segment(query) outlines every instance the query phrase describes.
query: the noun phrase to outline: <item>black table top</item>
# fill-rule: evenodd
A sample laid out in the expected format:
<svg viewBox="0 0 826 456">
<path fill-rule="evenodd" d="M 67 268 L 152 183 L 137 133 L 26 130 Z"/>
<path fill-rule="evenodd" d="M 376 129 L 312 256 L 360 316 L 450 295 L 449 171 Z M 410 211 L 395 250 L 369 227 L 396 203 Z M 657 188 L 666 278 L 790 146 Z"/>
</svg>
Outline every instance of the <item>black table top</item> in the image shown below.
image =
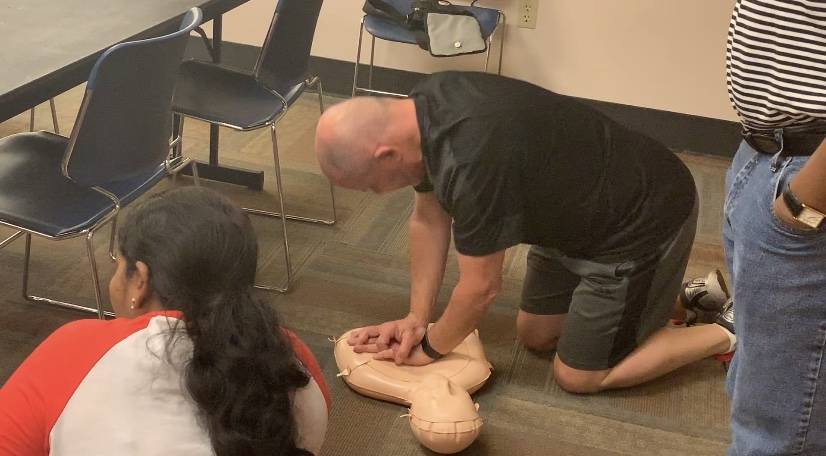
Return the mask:
<svg viewBox="0 0 826 456">
<path fill-rule="evenodd" d="M 205 22 L 249 0 L 0 0 L 0 121 L 4 121 L 85 81 L 97 57 L 107 48 L 120 42 L 168 33 L 177 27 L 184 13 L 193 6 L 201 7 Z"/>
</svg>

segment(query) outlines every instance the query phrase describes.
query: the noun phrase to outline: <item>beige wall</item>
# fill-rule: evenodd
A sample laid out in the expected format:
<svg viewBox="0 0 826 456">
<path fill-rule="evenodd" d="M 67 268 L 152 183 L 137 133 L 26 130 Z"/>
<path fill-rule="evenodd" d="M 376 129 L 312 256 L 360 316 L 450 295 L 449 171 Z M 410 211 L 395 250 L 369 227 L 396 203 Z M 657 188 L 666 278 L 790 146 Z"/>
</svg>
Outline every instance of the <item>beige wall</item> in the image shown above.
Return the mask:
<svg viewBox="0 0 826 456">
<path fill-rule="evenodd" d="M 606 101 L 729 120 L 737 120 L 727 99 L 724 77 L 724 56 L 727 25 L 734 0 L 541 0 L 536 30 L 515 27 L 517 0 L 482 0 L 480 4 L 503 9 L 508 16 L 503 74 L 527 80 L 564 94 Z M 313 55 L 342 60 L 354 60 L 362 0 L 327 0 L 324 4 L 313 48 Z M 376 42 L 376 65 L 422 72 L 451 68 L 478 69 L 484 63 L 481 56 L 472 56 L 455 59 L 433 59 L 415 47 Z M 224 40 L 261 45 L 272 15 L 275 0 L 253 0 L 224 16 Z M 369 47 L 365 44 L 363 60 Z"/>
</svg>

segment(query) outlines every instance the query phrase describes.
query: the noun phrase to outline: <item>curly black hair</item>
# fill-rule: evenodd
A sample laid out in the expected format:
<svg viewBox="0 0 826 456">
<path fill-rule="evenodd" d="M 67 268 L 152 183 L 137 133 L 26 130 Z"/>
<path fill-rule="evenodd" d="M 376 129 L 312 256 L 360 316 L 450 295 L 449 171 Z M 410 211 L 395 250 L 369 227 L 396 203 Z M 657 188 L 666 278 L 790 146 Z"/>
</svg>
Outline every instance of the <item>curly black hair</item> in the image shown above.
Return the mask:
<svg viewBox="0 0 826 456">
<path fill-rule="evenodd" d="M 297 430 L 292 410 L 291 392 L 308 384 L 310 378 L 298 361 L 289 342 L 279 328 L 277 316 L 271 307 L 253 296 L 258 250 L 257 240 L 249 219 L 238 206 L 216 192 L 198 187 L 185 187 L 161 193 L 148 198 L 129 213 L 118 232 L 119 252 L 127 264 L 127 275 L 134 273 L 136 260 L 145 263 L 149 270 L 149 287 L 164 309 L 181 311 L 186 332 L 193 345 L 193 354 L 185 368 L 185 384 L 201 413 L 200 419 L 207 430 L 216 456 L 255 455 L 312 455 L 296 445 Z M 172 331 L 167 346 L 173 345 L 176 331 Z"/>
</svg>

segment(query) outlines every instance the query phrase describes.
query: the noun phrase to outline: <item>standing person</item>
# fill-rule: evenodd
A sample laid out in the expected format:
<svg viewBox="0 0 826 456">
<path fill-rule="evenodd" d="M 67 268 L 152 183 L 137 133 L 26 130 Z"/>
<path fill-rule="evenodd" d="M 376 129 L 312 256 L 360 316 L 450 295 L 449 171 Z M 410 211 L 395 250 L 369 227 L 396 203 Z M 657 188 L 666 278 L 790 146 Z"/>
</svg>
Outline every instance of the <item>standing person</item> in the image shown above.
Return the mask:
<svg viewBox="0 0 826 456">
<path fill-rule="evenodd" d="M 75 456 L 108 455 L 280 455 L 287 456 L 310 455 L 319 451 L 327 428 L 328 392 L 313 355 L 295 335 L 280 328 L 273 309 L 253 297 L 258 245 L 249 220 L 239 207 L 214 191 L 188 186 L 151 197 L 131 211 L 120 228 L 118 265 L 109 285 L 111 304 L 117 316 L 113 321 L 79 320 L 59 328 L 35 349 L 0 390 L 0 456 L 34 456 L 52 454 Z"/>
<path fill-rule="evenodd" d="M 708 356 L 733 351 L 734 339 L 731 308 L 720 311 L 725 298 L 717 300 L 717 324 L 679 329 L 665 327 L 674 308 L 695 233 L 697 213 L 695 184 L 686 166 L 664 146 L 613 121 L 573 99 L 521 81 L 483 73 L 446 72 L 429 76 L 406 99 L 356 98 L 327 109 L 317 125 L 316 147 L 322 169 L 334 183 L 348 188 L 384 192 L 415 185 L 416 201 L 410 220 L 411 293 L 409 314 L 405 318 L 356 331 L 350 341 L 357 351 L 373 351 L 404 364 L 426 364 L 453 350 L 477 325 L 501 286 L 502 265 L 506 248 L 522 243 L 532 244 L 523 289 L 523 298 L 516 321 L 518 337 L 527 348 L 544 351 L 556 348 L 553 373 L 559 385 L 570 392 L 587 393 L 636 385 Z M 443 315 L 426 331 L 443 276 L 452 229 L 461 275 Z M 699 290 L 712 287 L 703 283 L 691 291 L 689 303 L 702 303 Z"/>
<path fill-rule="evenodd" d="M 742 122 L 744 137 L 727 175 L 724 232 L 725 249 L 738 311 L 736 326 L 739 347 L 729 371 L 728 385 L 732 400 L 731 426 L 733 437 L 729 455 L 825 455 L 826 447 L 826 257 L 826 143 L 826 3 L 818 1 L 775 0 L 737 0 L 730 24 L 726 59 L 728 90 L 733 104 Z"/>
</svg>

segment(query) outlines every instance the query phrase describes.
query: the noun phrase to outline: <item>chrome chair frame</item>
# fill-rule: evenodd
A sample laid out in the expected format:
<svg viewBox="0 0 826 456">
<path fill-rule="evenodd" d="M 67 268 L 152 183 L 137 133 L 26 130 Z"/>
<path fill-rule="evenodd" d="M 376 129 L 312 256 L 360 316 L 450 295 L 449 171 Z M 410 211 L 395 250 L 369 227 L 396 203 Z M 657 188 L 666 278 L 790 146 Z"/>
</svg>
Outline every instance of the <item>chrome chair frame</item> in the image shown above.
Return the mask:
<svg viewBox="0 0 826 456">
<path fill-rule="evenodd" d="M 120 208 L 120 201 L 113 194 L 99 187 L 92 187 L 92 189 L 104 195 L 113 202 L 114 208 L 107 214 L 90 227 L 75 233 L 62 236 L 52 236 L 34 231 L 0 220 L 0 226 L 4 226 L 18 230 L 0 243 L 0 249 L 4 248 L 19 237 L 25 234 L 25 242 L 24 265 L 22 283 L 22 297 L 29 302 L 40 302 L 64 308 L 97 314 L 98 318 L 115 317 L 113 312 L 103 310 L 103 305 L 98 270 L 93 248 L 93 237 L 100 227 L 112 220 L 112 239 L 114 239 L 115 221 Z M 28 292 L 31 251 L 31 236 L 34 235 L 51 240 L 58 241 L 84 236 L 85 240 L 86 252 L 90 263 L 96 303 L 95 309 L 43 296 L 32 295 Z M 80 108 L 78 118 L 82 119 L 90 100 L 86 96 Z M 66 149 L 72 150 L 78 129 L 74 129 Z M 64 159 L 62 172 L 66 175 Z"/>
<path fill-rule="evenodd" d="M 5 222 L 0 221 L 0 225 L 18 230 L 0 243 L 0 250 L 25 233 L 25 243 L 24 266 L 22 284 L 22 296 L 26 301 L 44 303 L 68 309 L 97 314 L 98 318 L 115 317 L 113 312 L 103 310 L 103 304 L 98 270 L 93 247 L 93 237 L 100 227 L 116 217 L 120 209 L 120 204 L 115 196 L 99 188 L 93 188 L 110 199 L 115 203 L 114 209 L 91 227 L 71 235 L 54 237 L 33 231 Z M 86 251 L 90 265 L 96 303 L 96 308 L 92 308 L 42 296 L 33 295 L 28 292 L 31 249 L 31 240 L 33 235 L 56 241 L 65 240 L 83 236 L 85 240 Z"/>
<path fill-rule="evenodd" d="M 183 118 L 187 117 L 244 132 L 269 127 L 272 144 L 273 159 L 275 171 L 276 187 L 279 211 L 270 211 L 262 209 L 243 207 L 245 212 L 255 215 L 280 219 L 283 239 L 284 257 L 286 269 L 286 279 L 280 284 L 255 284 L 255 288 L 272 292 L 286 293 L 290 288 L 293 276 L 286 220 L 330 226 L 337 222 L 334 185 L 328 181 L 330 194 L 331 208 L 331 218 L 314 218 L 291 214 L 286 212 L 277 138 L 276 125 L 287 114 L 289 107 L 287 100 L 279 93 L 274 90 L 267 88 L 282 104 L 282 108 L 276 116 L 262 124 L 251 127 L 244 127 L 223 122 L 217 122 L 187 114 L 175 114 L 179 119 L 179 130 L 178 135 L 173 141 L 179 151 L 182 151 Z M 317 88 L 320 113 L 324 113 L 323 86 L 319 76 L 310 76 L 303 83 L 306 89 Z M 260 80 L 260 76 L 264 55 L 262 51 L 257 59 L 252 75 L 256 80 Z M 273 29 L 271 26 L 261 49 L 267 49 L 271 42 Z M 275 13 L 272 23 L 278 21 L 278 13 Z M 194 170 L 196 165 L 192 161 Z"/>
<path fill-rule="evenodd" d="M 17 231 L 0 242 L 0 250 L 25 234 L 24 268 L 22 282 L 22 296 L 27 301 L 44 303 L 67 309 L 97 314 L 99 319 L 116 316 L 113 312 L 104 310 L 97 263 L 94 253 L 93 238 L 97 231 L 108 222 L 112 222 L 110 238 L 109 255 L 112 260 L 116 259 L 113 253 L 113 249 L 117 217 L 121 209 L 121 200 L 112 193 L 98 186 L 92 186 L 91 189 L 103 195 L 113 203 L 112 209 L 89 227 L 77 232 L 57 236 L 53 236 L 0 220 L 0 226 L 6 226 Z M 30 294 L 28 290 L 32 235 L 56 241 L 65 240 L 83 236 L 90 265 L 96 304 L 96 309 L 42 296 Z M 80 130 L 80 125 L 83 121 L 90 102 L 91 90 L 87 88 L 78 115 L 79 122 L 71 132 L 61 166 L 61 172 L 67 179 L 72 179 L 68 169 L 70 158 L 74 151 Z M 191 160 L 178 158 L 181 163 L 172 163 L 168 156 L 163 165 L 167 173 L 171 171 L 177 172 L 183 167 L 189 165 Z M 193 8 L 185 17 L 200 24 L 201 14 L 199 9 Z M 172 35 L 185 33 L 182 29 L 169 35 L 141 40 L 146 42 L 166 38 Z M 50 99 L 55 126 L 57 130 L 56 117 L 53 100 Z M 106 52 L 118 47 L 135 43 L 135 42 L 118 44 Z M 193 167 L 194 178 L 198 184 L 197 170 Z M 92 72 L 94 76 L 97 66 L 103 57 L 100 58 Z"/>
<path fill-rule="evenodd" d="M 282 95 L 273 90 L 268 90 L 282 102 L 282 109 L 278 115 L 263 124 L 248 128 L 222 122 L 215 122 L 195 116 L 176 114 L 180 116 L 179 127 L 179 133 L 173 142 L 179 150 L 182 150 L 183 119 L 187 117 L 213 124 L 244 132 L 269 127 L 271 139 L 279 211 L 270 211 L 262 209 L 243 207 L 244 211 L 251 214 L 273 218 L 281 219 L 281 230 L 283 238 L 284 257 L 286 268 L 286 279 L 279 285 L 255 284 L 255 288 L 270 291 L 285 293 L 289 291 L 293 275 L 286 220 L 293 220 L 301 222 L 320 224 L 330 226 L 334 225 L 337 221 L 334 186 L 329 182 L 331 205 L 331 218 L 313 218 L 286 213 L 276 128 L 278 123 L 286 114 L 288 110 L 288 103 Z M 304 82 L 307 88 L 317 87 L 320 113 L 324 113 L 323 92 L 323 87 L 319 76 L 313 76 Z M 197 164 L 192 160 L 193 174 L 197 173 Z"/>
<path fill-rule="evenodd" d="M 364 23 L 364 15 L 360 22 L 357 50 L 354 68 L 353 83 L 351 95 L 353 97 L 360 93 L 383 96 L 402 98 L 407 98 L 406 94 L 385 91 L 373 89 L 373 78 L 374 60 L 376 36 L 371 34 L 370 57 L 368 68 L 368 87 L 358 87 L 363 39 L 363 34 L 365 30 Z M 498 31 L 500 32 L 498 65 L 496 74 L 501 75 L 504 50 L 504 45 L 506 25 L 506 16 L 504 12 L 497 9 L 498 17 L 496 26 L 488 38 L 488 45 L 485 54 L 485 59 L 484 72 L 488 72 L 492 46 L 493 48 L 493 40 Z M 475 6 L 476 0 L 468 6 Z"/>
<path fill-rule="evenodd" d="M 54 133 L 60 134 L 58 121 L 56 112 L 56 108 L 54 98 L 50 98 L 49 100 L 53 126 Z M 32 132 L 34 131 L 35 114 L 35 107 L 30 108 L 30 114 L 29 131 Z"/>
<path fill-rule="evenodd" d="M 197 161 L 189 157 L 184 157 L 180 147 L 181 141 L 180 141 L 183 125 L 183 117 L 179 122 L 179 130 L 175 133 L 178 137 L 170 142 L 170 154 L 164 163 L 166 175 L 175 179 L 180 172 L 188 166 L 190 166 L 195 187 L 200 185 L 200 181 L 197 166 Z M 112 219 L 109 242 L 108 254 L 110 261 L 114 262 L 118 259 L 115 253 L 115 242 L 117 223 L 117 212 Z M 0 249 L 4 245 L 0 242 Z"/>
</svg>

